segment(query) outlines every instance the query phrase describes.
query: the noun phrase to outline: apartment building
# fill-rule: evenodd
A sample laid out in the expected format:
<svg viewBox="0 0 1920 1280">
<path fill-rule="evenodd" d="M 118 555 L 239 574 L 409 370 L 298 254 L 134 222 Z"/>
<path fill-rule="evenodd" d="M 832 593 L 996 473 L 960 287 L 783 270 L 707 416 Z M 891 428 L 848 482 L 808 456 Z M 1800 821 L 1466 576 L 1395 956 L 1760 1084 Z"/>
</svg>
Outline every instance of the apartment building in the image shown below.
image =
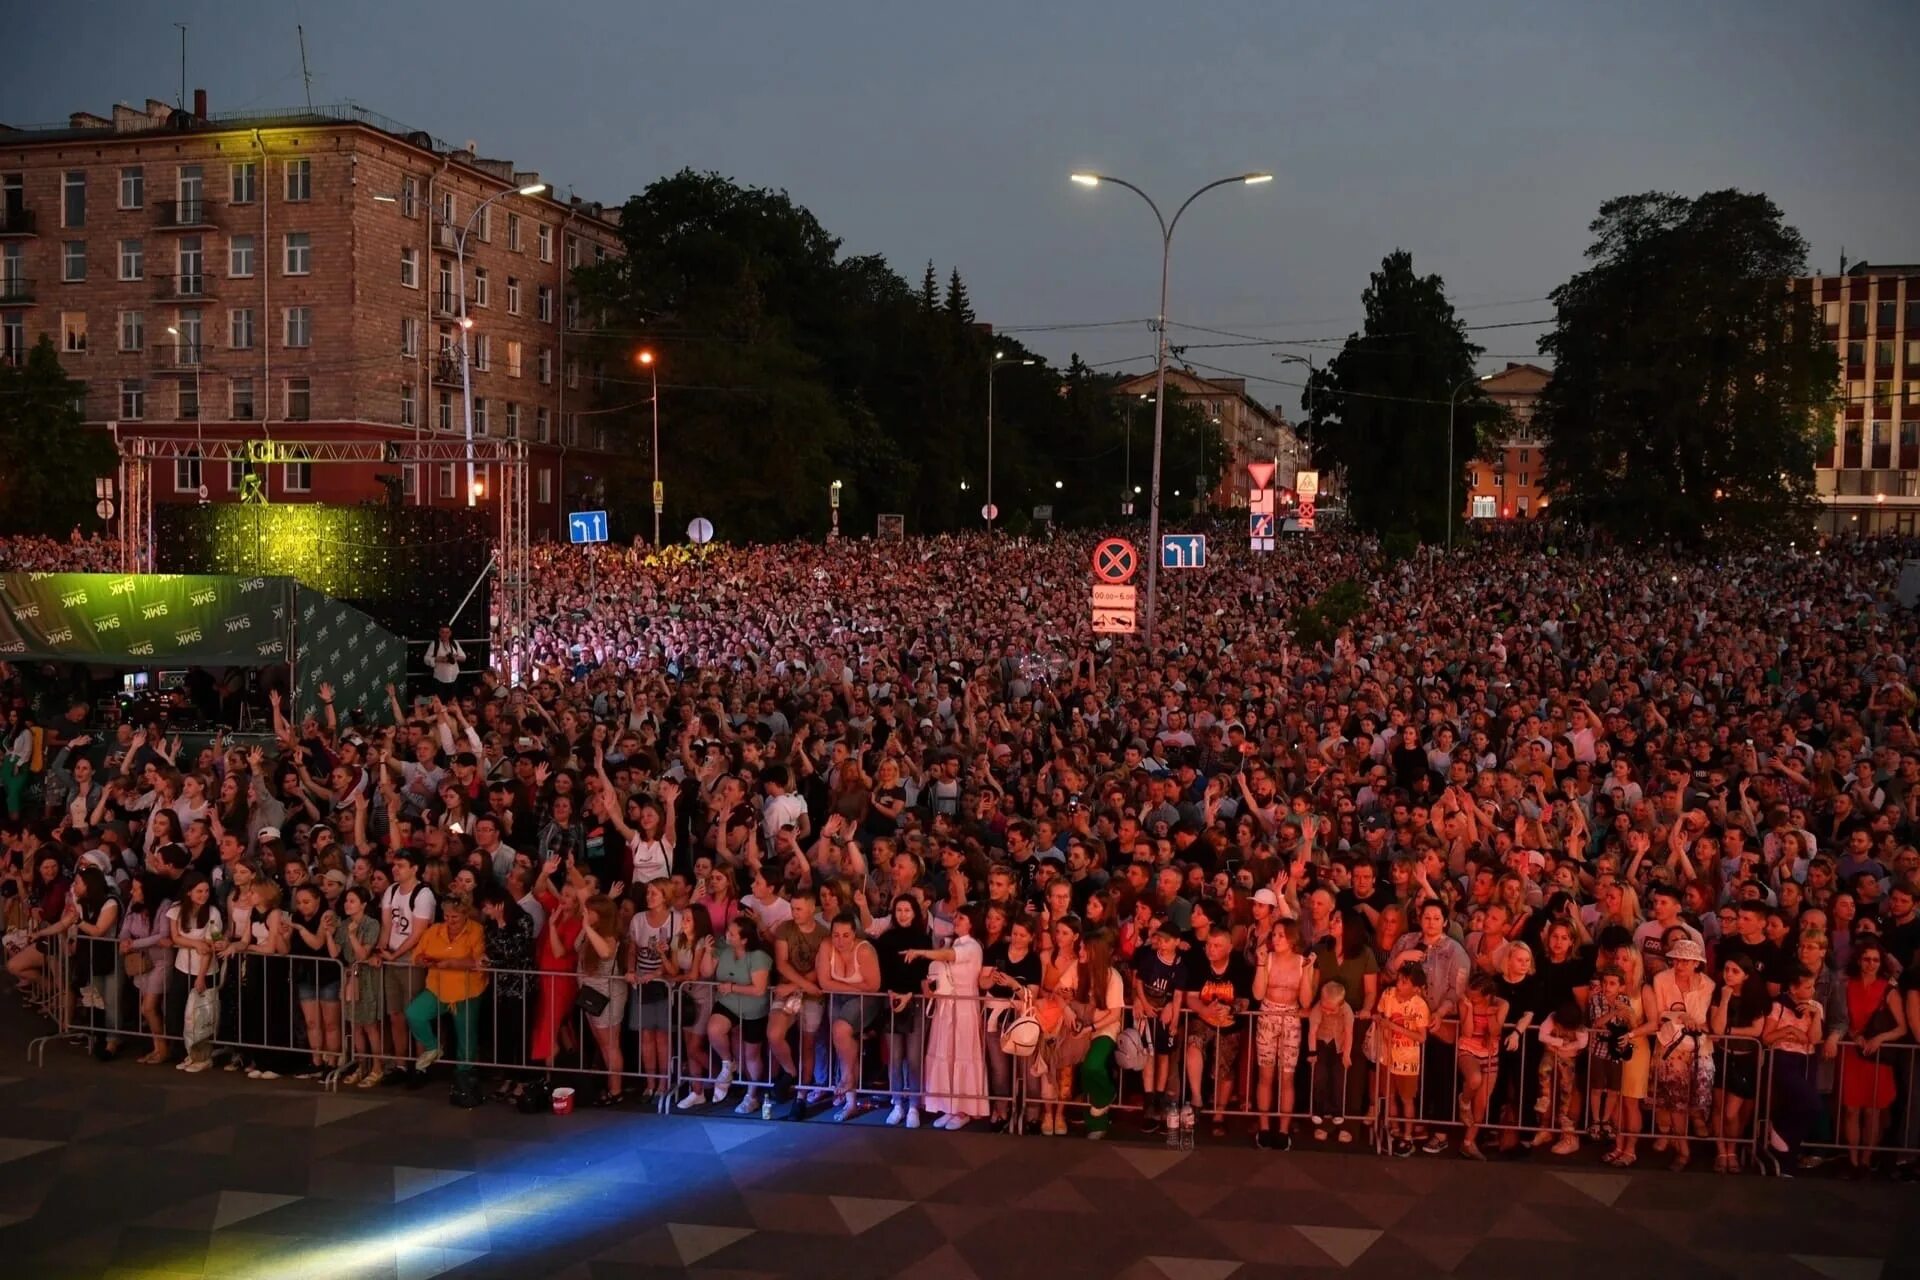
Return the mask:
<svg viewBox="0 0 1920 1280">
<path fill-rule="evenodd" d="M 1818 525 L 1822 533 L 1920 533 L 1920 264 L 1843 264 L 1839 275 L 1804 278 L 1793 283 L 1820 311 L 1826 337 L 1835 344 L 1842 368 L 1841 402 L 1834 415 L 1832 449 L 1815 467 L 1816 493 L 1823 506 Z"/>
<path fill-rule="evenodd" d="M 1533 426 L 1534 408 L 1552 376 L 1550 371 L 1534 364 L 1508 362 L 1503 370 L 1480 380 L 1480 393 L 1504 410 L 1507 420 L 1485 456 L 1470 461 L 1465 467 L 1466 517 L 1472 519 L 1525 519 L 1543 515 L 1550 504 L 1544 483 L 1545 443 Z"/>
<path fill-rule="evenodd" d="M 1195 407 L 1212 422 L 1227 453 L 1225 471 L 1206 500 L 1214 506 L 1246 509 L 1250 478 L 1245 465 L 1252 460 L 1276 461 L 1275 488 L 1290 491 L 1306 451 L 1282 413 L 1255 400 L 1247 392 L 1244 377 L 1204 377 L 1189 368 L 1169 366 L 1165 374 L 1168 390 Z M 1119 382 L 1112 393 L 1126 401 L 1141 402 L 1139 415 L 1145 452 L 1135 458 L 1134 474 L 1143 487 L 1151 468 L 1152 399 L 1157 376 L 1151 372 Z M 1186 483 L 1195 473 L 1192 462 L 1169 456 L 1164 469 L 1166 494 L 1193 492 Z"/>
<path fill-rule="evenodd" d="M 190 111 L 153 100 L 100 115 L 76 112 L 62 128 L 0 128 L 0 359 L 17 359 L 44 334 L 55 340 L 69 374 L 83 383 L 86 421 L 122 433 L 195 440 L 385 441 L 465 434 L 460 338 L 464 276 L 475 434 L 529 441 L 533 536 L 560 533 L 571 497 L 590 491 L 611 444 L 588 409 L 595 370 L 583 366 L 579 308 L 569 289 L 570 270 L 618 251 L 617 209 L 520 190 L 542 184 L 538 176 L 351 106 L 214 116 L 199 92 Z M 453 505 L 468 501 L 464 469 L 293 463 L 267 464 L 255 478 L 269 501 L 361 502 L 387 496 L 376 474 L 400 472 L 406 502 Z M 154 479 L 157 500 L 230 501 L 239 497 L 248 469 L 185 459 Z M 495 491 L 482 477 L 482 502 Z"/>
</svg>

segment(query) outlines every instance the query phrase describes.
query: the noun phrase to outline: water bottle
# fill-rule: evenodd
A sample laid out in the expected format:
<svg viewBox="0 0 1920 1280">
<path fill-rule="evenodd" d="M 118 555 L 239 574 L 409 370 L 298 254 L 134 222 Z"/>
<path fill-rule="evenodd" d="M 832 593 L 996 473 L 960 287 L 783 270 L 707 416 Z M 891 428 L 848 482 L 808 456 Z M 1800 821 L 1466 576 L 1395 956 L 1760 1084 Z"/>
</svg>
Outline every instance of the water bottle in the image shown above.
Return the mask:
<svg viewBox="0 0 1920 1280">
<path fill-rule="evenodd" d="M 763 1097 L 760 1105 L 759 1114 L 761 1120 L 766 1121 L 771 1120 L 773 1113 L 773 1101 L 771 1089 Z"/>
</svg>

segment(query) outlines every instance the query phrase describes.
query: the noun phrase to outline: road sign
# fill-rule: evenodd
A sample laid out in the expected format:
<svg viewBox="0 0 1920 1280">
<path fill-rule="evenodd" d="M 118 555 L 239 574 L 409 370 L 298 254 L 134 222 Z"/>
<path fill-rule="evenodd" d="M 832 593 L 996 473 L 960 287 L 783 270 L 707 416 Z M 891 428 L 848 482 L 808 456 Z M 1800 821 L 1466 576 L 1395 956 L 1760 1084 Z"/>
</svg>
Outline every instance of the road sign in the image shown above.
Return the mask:
<svg viewBox="0 0 1920 1280">
<path fill-rule="evenodd" d="M 1251 461 L 1246 464 L 1252 483 L 1251 488 L 1258 490 L 1263 490 L 1270 487 L 1270 482 L 1276 468 L 1274 463 L 1270 461 Z"/>
<path fill-rule="evenodd" d="M 1052 505 L 1036 505 L 1033 509 L 1033 518 L 1038 521 L 1051 522 L 1055 516 Z"/>
<path fill-rule="evenodd" d="M 1167 569 L 1204 568 L 1206 564 L 1206 539 L 1204 535 L 1194 534 L 1171 534 L 1161 536 L 1161 567 Z"/>
<path fill-rule="evenodd" d="M 1131 585 L 1096 583 L 1092 588 L 1092 630 L 1098 634 L 1133 634 L 1137 628 L 1137 588 Z"/>
<path fill-rule="evenodd" d="M 1249 514 L 1249 527 L 1250 549 L 1256 551 L 1274 551 L 1275 516 L 1271 511 L 1256 511 Z"/>
<path fill-rule="evenodd" d="M 1093 570 L 1096 578 L 1105 583 L 1116 584 L 1128 582 L 1137 572 L 1139 559 L 1136 549 L 1128 540 L 1117 538 L 1105 538 L 1095 549 L 1093 560 Z"/>
<path fill-rule="evenodd" d="M 1316 526 L 1316 502 L 1311 498 L 1304 498 L 1299 502 L 1297 511 L 1299 524 L 1302 531 L 1313 531 Z"/>
<path fill-rule="evenodd" d="M 111 520 L 115 512 L 114 502 L 109 498 L 102 498 L 95 507 L 97 517 L 104 521 Z"/>
<path fill-rule="evenodd" d="M 984 520 L 991 522 L 997 519 L 999 512 L 996 504 L 988 503 L 981 508 L 981 515 Z"/>
<path fill-rule="evenodd" d="M 1295 486 L 1298 496 L 1303 500 L 1309 500 L 1318 497 L 1320 476 L 1317 471 L 1304 470 L 1297 473 Z"/>
<path fill-rule="evenodd" d="M 703 545 L 711 541 L 714 533 L 714 529 L 710 521 L 703 517 L 697 517 L 688 524 L 687 535 L 689 541 L 697 545 Z"/>
<path fill-rule="evenodd" d="M 587 544 L 608 542 L 608 527 L 607 514 L 604 510 L 569 513 L 568 522 L 570 542 L 574 544 Z"/>
</svg>

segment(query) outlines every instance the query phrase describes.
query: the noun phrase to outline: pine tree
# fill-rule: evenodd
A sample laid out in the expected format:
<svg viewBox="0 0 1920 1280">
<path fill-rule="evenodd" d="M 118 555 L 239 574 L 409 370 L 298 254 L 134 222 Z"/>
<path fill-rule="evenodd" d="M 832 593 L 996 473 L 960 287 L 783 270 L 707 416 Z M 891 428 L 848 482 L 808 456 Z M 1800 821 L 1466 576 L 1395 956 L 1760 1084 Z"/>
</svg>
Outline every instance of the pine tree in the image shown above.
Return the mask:
<svg viewBox="0 0 1920 1280">
<path fill-rule="evenodd" d="M 919 304 L 922 311 L 930 314 L 938 308 L 940 300 L 936 273 L 933 261 L 928 259 L 919 293 Z"/>
<path fill-rule="evenodd" d="M 975 317 L 965 286 L 955 266 L 950 275 L 945 301 L 945 310 L 957 325 L 966 326 L 973 324 Z"/>
</svg>

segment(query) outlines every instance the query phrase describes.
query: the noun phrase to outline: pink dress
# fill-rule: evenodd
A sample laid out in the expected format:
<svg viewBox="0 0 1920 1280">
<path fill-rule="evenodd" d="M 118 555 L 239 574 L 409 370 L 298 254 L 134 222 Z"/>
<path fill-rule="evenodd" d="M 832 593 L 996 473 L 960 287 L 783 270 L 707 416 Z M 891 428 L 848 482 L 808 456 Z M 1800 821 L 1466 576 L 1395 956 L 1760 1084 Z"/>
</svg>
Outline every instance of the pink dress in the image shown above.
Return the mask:
<svg viewBox="0 0 1920 1280">
<path fill-rule="evenodd" d="M 926 1111 L 982 1118 L 989 1114 L 982 1013 L 978 981 L 983 965 L 983 949 L 971 936 L 954 938 L 951 945 L 955 958 L 950 962 L 934 961 L 928 978 L 936 995 L 923 1066 Z"/>
</svg>

